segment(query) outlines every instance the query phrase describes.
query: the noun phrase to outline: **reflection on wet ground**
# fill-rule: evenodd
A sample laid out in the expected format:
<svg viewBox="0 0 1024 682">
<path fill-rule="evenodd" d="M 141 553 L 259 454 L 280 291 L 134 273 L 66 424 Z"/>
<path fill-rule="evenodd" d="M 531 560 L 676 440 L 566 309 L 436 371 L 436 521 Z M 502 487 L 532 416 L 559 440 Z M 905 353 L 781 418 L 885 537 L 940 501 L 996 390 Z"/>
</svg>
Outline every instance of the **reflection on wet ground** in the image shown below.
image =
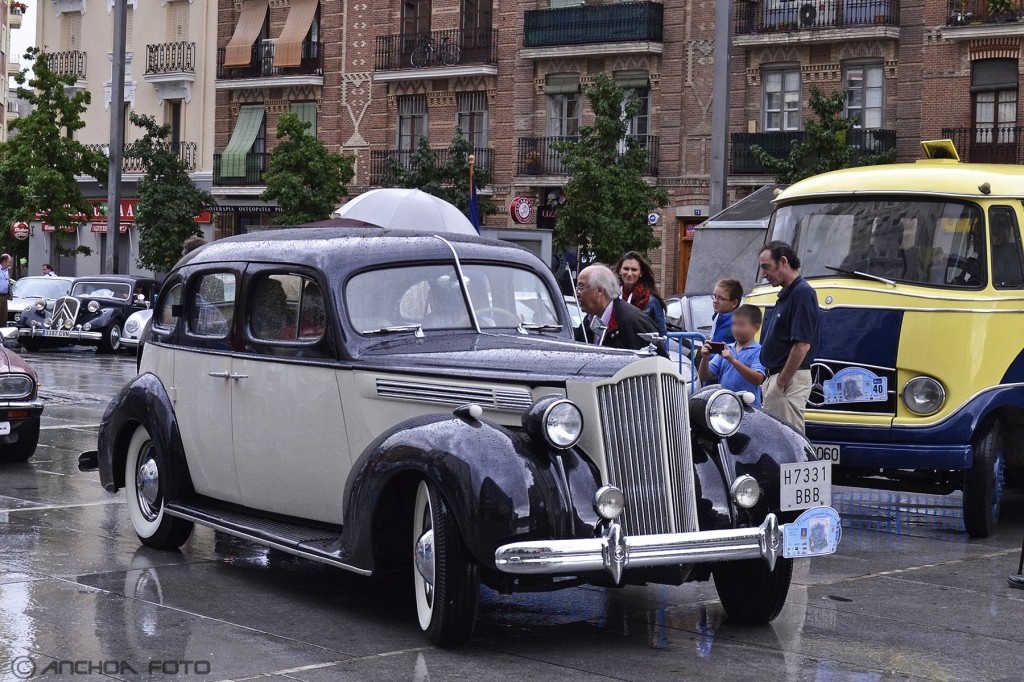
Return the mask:
<svg viewBox="0 0 1024 682">
<path fill-rule="evenodd" d="M 646 680 L 1012 680 L 1021 679 L 1024 595 L 1006 586 L 1006 574 L 1015 569 L 1024 525 L 1024 495 L 1010 491 L 1000 532 L 979 542 L 963 535 L 959 498 L 838 488 L 833 499 L 844 519 L 844 540 L 836 557 L 798 562 L 787 606 L 771 627 L 749 628 L 728 623 L 711 583 L 614 589 L 579 587 L 552 593 L 501 595 L 485 588 L 477 631 L 472 645 L 453 652 L 427 645 L 403 594 L 381 593 L 366 579 L 200 528 L 180 552 L 157 552 L 140 547 L 128 523 L 122 497 L 104 493 L 96 475 L 77 472 L 77 453 L 94 446 L 97 425 L 108 400 L 135 370 L 131 357 L 99 357 L 88 351 L 28 355 L 40 373 L 46 407 L 41 448 L 30 463 L 0 466 L 0 680 L 32 679 L 361 680 Z M 95 667 L 78 675 L 71 664 L 83 661 Z"/>
</svg>

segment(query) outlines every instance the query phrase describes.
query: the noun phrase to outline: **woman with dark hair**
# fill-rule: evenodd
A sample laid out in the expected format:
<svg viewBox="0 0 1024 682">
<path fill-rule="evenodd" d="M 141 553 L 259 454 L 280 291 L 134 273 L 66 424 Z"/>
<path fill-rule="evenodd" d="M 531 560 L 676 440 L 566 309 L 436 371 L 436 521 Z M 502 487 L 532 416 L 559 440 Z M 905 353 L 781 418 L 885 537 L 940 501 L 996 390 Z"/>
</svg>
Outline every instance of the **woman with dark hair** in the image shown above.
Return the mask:
<svg viewBox="0 0 1024 682">
<path fill-rule="evenodd" d="M 619 260 L 614 269 L 622 285 L 621 298 L 642 310 L 649 316 L 662 336 L 667 334 L 664 299 L 658 290 L 655 282 L 652 268 L 646 259 L 636 251 L 629 251 Z"/>
</svg>

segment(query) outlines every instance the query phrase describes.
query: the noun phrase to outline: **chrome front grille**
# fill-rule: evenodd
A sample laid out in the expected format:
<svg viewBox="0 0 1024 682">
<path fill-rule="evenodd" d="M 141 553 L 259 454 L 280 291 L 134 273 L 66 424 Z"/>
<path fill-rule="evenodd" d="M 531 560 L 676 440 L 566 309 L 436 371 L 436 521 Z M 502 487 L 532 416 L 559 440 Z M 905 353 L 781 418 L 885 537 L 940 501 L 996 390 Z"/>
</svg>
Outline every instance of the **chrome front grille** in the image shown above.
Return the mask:
<svg viewBox="0 0 1024 682">
<path fill-rule="evenodd" d="M 56 299 L 54 304 L 52 322 L 52 328 L 57 329 L 71 329 L 75 324 L 81 305 L 81 301 L 75 297 L 67 296 Z"/>
<path fill-rule="evenodd" d="M 698 531 L 693 465 L 689 431 L 688 402 L 684 383 L 671 375 L 630 377 L 616 384 L 599 387 L 598 393 L 609 482 L 624 491 L 627 506 L 621 517 L 622 528 L 628 535 Z"/>
<path fill-rule="evenodd" d="M 525 412 L 533 405 L 533 397 L 528 389 L 495 389 L 487 387 L 457 386 L 430 383 L 383 379 L 376 379 L 378 397 L 415 402 L 425 402 L 449 405 L 460 405 L 468 403 L 476 403 L 484 407 L 515 412 Z"/>
</svg>

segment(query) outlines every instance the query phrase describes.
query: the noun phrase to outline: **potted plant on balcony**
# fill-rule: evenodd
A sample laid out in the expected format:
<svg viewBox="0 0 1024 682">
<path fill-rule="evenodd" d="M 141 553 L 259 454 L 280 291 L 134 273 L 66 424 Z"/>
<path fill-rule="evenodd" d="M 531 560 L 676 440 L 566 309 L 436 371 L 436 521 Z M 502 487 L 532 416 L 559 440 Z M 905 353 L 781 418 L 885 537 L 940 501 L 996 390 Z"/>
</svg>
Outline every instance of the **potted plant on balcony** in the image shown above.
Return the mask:
<svg viewBox="0 0 1024 682">
<path fill-rule="evenodd" d="M 1016 11 L 1016 4 L 1015 0 L 988 0 L 988 9 L 990 17 L 997 21 L 1003 21 L 1008 22 L 1017 20 Z"/>
<path fill-rule="evenodd" d="M 14 0 L 9 5 L 11 13 L 16 14 L 24 14 L 28 7 L 26 3 L 21 2 Z"/>
</svg>

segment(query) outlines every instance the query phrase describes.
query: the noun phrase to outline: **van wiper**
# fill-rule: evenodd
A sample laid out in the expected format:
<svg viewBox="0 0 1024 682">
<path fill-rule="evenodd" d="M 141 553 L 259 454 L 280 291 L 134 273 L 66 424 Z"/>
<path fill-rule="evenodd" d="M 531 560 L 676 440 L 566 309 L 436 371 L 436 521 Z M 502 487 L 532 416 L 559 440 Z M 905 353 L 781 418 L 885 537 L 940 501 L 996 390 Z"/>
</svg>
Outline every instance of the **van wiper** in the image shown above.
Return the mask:
<svg viewBox="0 0 1024 682">
<path fill-rule="evenodd" d="M 876 275 L 859 271 L 851 270 L 839 267 L 825 265 L 825 268 L 829 270 L 850 276 L 856 276 L 867 279 L 884 283 L 893 287 L 897 287 L 897 282 L 891 279 Z"/>
<path fill-rule="evenodd" d="M 413 332 L 416 338 L 425 338 L 421 324 L 409 324 L 407 325 L 399 325 L 382 327 L 374 330 L 363 331 L 363 334 L 370 335 L 377 335 L 409 332 Z"/>
<path fill-rule="evenodd" d="M 564 326 L 560 324 L 547 324 L 525 323 L 521 323 L 518 328 L 518 331 L 523 334 L 527 334 L 532 331 L 539 332 L 561 332 Z"/>
</svg>

